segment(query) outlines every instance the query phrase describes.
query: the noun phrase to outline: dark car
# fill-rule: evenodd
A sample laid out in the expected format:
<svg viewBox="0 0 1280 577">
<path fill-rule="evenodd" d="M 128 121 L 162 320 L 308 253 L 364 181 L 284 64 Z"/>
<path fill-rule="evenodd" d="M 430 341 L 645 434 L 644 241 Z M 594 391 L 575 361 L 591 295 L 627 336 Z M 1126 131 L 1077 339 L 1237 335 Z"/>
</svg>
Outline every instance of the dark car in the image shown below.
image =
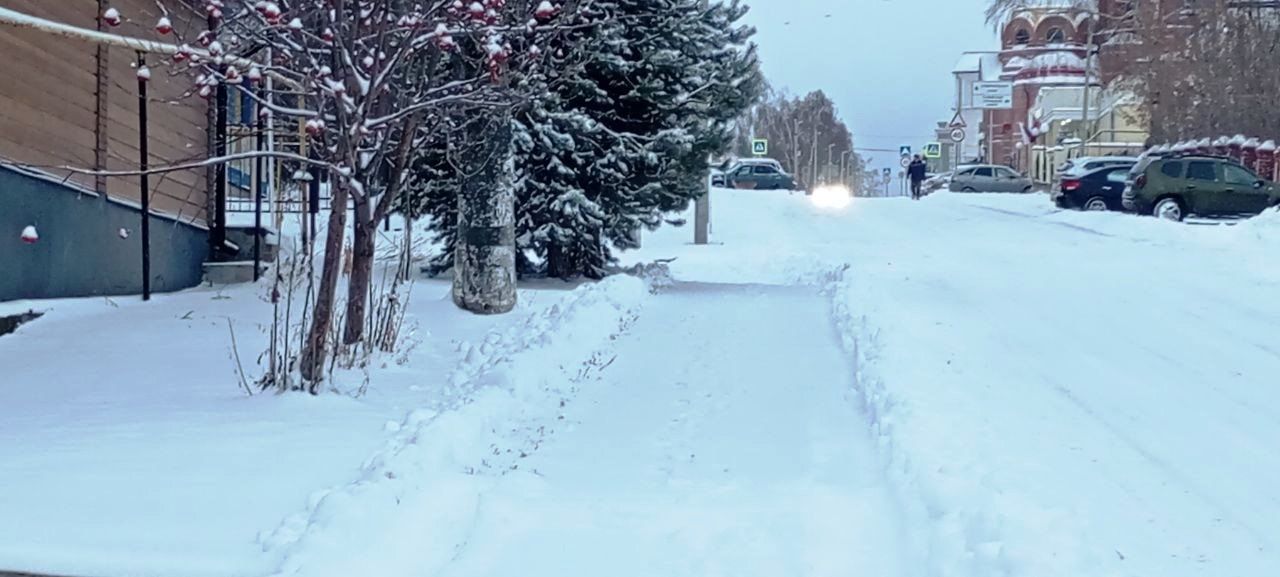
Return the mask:
<svg viewBox="0 0 1280 577">
<path fill-rule="evenodd" d="M 1128 174 L 1130 170 L 1130 166 L 1109 166 L 1084 173 L 1064 175 L 1059 184 L 1059 189 L 1052 194 L 1053 201 L 1058 207 L 1094 211 L 1123 210 L 1122 198 Z"/>
<path fill-rule="evenodd" d="M 1172 220 L 1180 221 L 1190 215 L 1209 217 L 1233 217 L 1258 215 L 1268 207 L 1280 204 L 1280 189 L 1231 158 L 1202 155 L 1151 156 L 1136 165 L 1128 175 L 1121 203 L 1126 210 Z"/>
<path fill-rule="evenodd" d="M 772 164 L 754 163 L 749 163 L 740 165 L 725 175 L 727 185 L 732 188 L 767 190 L 795 190 L 799 188 L 795 179 Z"/>
</svg>

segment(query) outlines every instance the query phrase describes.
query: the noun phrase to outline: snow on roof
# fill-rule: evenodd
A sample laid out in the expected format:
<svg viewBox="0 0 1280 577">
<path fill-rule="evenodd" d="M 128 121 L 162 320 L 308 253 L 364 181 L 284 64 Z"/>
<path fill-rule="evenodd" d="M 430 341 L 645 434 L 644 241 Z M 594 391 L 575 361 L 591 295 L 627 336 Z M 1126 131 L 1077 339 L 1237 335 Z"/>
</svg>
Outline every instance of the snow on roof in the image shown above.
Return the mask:
<svg viewBox="0 0 1280 577">
<path fill-rule="evenodd" d="M 978 52 L 964 52 L 953 68 L 952 73 L 979 72 L 982 60 L 985 54 Z"/>
<path fill-rule="evenodd" d="M 1030 58 L 1028 67 L 1043 68 L 1060 67 L 1084 69 L 1086 65 L 1085 60 L 1075 53 L 1066 51 L 1052 51 L 1038 54 Z"/>
</svg>

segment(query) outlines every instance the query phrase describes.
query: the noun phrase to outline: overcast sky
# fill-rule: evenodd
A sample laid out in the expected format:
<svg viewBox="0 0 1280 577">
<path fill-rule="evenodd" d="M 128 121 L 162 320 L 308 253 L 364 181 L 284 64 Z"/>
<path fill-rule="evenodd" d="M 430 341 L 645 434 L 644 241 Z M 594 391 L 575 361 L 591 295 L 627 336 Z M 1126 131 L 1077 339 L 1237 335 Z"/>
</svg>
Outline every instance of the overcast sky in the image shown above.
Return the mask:
<svg viewBox="0 0 1280 577">
<path fill-rule="evenodd" d="M 798 95 L 821 88 L 834 100 L 842 117 L 854 133 L 855 147 L 892 148 L 908 143 L 915 149 L 932 138 L 934 122 L 950 120 L 954 98 L 954 85 L 950 72 L 963 50 L 990 50 L 998 47 L 993 29 L 985 23 L 983 13 L 988 0 L 743 0 L 752 8 L 745 21 L 759 30 L 756 38 L 767 78 L 774 86 Z M 896 161 L 896 153 L 864 153 L 877 168 Z"/>
</svg>

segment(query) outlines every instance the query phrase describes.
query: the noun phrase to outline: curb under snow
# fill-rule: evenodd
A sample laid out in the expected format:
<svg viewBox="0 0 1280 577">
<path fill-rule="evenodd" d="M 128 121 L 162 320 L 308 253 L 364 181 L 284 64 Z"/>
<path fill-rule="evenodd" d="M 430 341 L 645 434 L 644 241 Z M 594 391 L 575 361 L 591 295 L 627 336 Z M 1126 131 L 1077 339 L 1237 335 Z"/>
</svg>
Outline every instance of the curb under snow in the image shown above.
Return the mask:
<svg viewBox="0 0 1280 577">
<path fill-rule="evenodd" d="M 892 489 L 905 515 L 912 550 L 924 553 L 924 558 L 916 559 L 924 568 L 921 574 L 945 577 L 977 576 L 988 577 L 1006 576 L 1008 572 L 1001 561 L 1001 545 L 985 515 L 977 511 L 956 510 L 949 507 L 939 488 L 930 482 L 928 472 L 912 459 L 909 449 L 904 446 L 899 426 L 909 415 L 909 411 L 886 385 L 879 373 L 877 362 L 880 350 L 878 325 L 864 311 L 856 309 L 855 303 L 861 303 L 850 264 L 830 273 L 826 291 L 831 299 L 833 319 L 844 348 L 853 363 L 856 400 L 867 415 L 872 438 L 881 454 Z"/>
</svg>

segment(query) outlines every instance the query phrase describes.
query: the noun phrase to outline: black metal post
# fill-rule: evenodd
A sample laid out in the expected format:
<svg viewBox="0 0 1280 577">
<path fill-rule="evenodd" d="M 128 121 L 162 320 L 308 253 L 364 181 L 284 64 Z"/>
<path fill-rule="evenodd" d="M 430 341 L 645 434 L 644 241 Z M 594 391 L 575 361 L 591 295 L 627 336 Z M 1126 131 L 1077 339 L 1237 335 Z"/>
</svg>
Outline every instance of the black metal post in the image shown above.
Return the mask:
<svg viewBox="0 0 1280 577">
<path fill-rule="evenodd" d="M 216 207 L 213 235 L 218 252 L 224 251 L 226 238 L 226 202 L 227 168 L 225 162 L 217 162 L 217 178 L 215 185 Z M 215 131 L 216 141 L 215 156 L 221 159 L 226 156 L 228 143 L 228 120 L 227 116 L 228 102 L 228 96 L 227 89 L 224 83 L 219 83 L 216 89 L 216 120 Z"/>
<path fill-rule="evenodd" d="M 320 211 L 320 193 L 322 173 L 319 168 L 313 165 L 309 168 L 310 172 L 311 178 L 308 182 L 308 196 L 309 228 L 310 238 L 316 239 L 317 217 Z"/>
<path fill-rule="evenodd" d="M 255 166 L 253 178 L 253 189 L 255 193 L 255 211 L 254 244 L 253 250 L 254 262 L 253 278 L 256 283 L 260 278 L 261 256 L 261 242 L 264 235 L 262 228 L 262 217 L 263 191 L 264 157 L 260 155 L 255 160 Z M 256 149 L 261 154 L 265 149 L 265 128 L 261 114 L 255 114 L 256 140 Z"/>
<path fill-rule="evenodd" d="M 137 54 L 138 75 L 139 133 L 140 199 L 141 203 L 142 282 L 143 300 L 149 302 L 151 295 L 151 284 L 149 182 L 148 172 L 149 160 L 148 131 L 148 76 L 142 72 L 146 66 L 145 54 L 139 50 Z"/>
</svg>

